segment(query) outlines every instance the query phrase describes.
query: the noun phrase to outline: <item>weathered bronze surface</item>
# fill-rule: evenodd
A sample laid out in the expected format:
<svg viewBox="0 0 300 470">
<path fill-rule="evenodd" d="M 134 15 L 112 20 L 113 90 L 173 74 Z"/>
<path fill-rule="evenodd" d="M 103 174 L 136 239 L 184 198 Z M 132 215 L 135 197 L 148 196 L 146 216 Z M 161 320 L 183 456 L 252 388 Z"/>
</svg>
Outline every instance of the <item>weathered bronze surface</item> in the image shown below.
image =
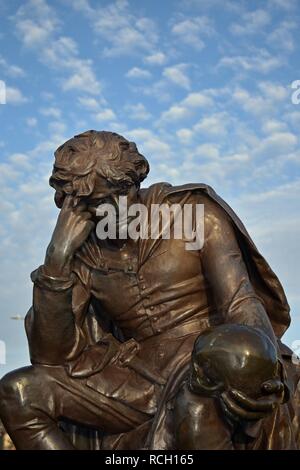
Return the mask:
<svg viewBox="0 0 300 470">
<path fill-rule="evenodd" d="M 25 318 L 32 365 L 9 373 L 0 381 L 0 416 L 17 449 L 296 449 L 300 448 L 299 427 L 299 367 L 292 362 L 292 352 L 279 340 L 290 324 L 289 308 L 281 284 L 255 246 L 242 223 L 229 206 L 209 187 L 203 184 L 190 184 L 174 187 L 166 183 L 155 184 L 147 189 L 140 189 L 140 183 L 147 175 L 150 165 L 133 144 L 115 133 L 88 131 L 73 138 L 57 149 L 50 184 L 55 188 L 55 203 L 61 210 L 42 266 L 33 272 L 33 305 Z M 196 251 L 186 251 L 185 240 L 176 238 L 99 240 L 96 235 L 97 207 L 107 201 L 117 206 L 119 195 L 127 195 L 128 204 L 141 203 L 150 208 L 151 204 L 204 204 L 204 246 Z"/>
</svg>

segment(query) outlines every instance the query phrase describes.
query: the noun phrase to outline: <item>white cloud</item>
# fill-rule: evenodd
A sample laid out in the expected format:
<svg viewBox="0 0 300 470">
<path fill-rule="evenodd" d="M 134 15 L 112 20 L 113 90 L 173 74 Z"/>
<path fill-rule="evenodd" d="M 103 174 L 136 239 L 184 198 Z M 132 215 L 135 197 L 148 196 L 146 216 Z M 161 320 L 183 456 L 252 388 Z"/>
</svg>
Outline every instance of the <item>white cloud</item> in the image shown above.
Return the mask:
<svg viewBox="0 0 300 470">
<path fill-rule="evenodd" d="M 101 90 L 101 85 L 93 69 L 93 62 L 89 59 L 83 59 L 79 57 L 78 48 L 74 40 L 68 37 L 61 36 L 56 40 L 52 41 L 50 46 L 46 47 L 42 55 L 42 61 L 47 65 L 54 68 L 62 70 L 68 73 L 68 77 L 62 81 L 62 88 L 64 91 L 75 90 L 80 90 L 92 94 L 99 94 Z"/>
<path fill-rule="evenodd" d="M 59 108 L 55 107 L 50 107 L 46 108 L 41 108 L 40 111 L 41 114 L 47 117 L 60 118 L 61 114 L 61 110 Z"/>
<path fill-rule="evenodd" d="M 142 128 L 137 128 L 126 132 L 126 137 L 134 140 L 138 145 L 139 150 L 143 154 L 150 159 L 153 158 L 163 158 L 161 157 L 169 158 L 171 154 L 171 148 L 169 143 L 165 142 L 161 137 L 157 137 L 151 130 Z"/>
<path fill-rule="evenodd" d="M 53 121 L 48 124 L 48 128 L 51 133 L 55 135 L 64 135 L 65 131 L 66 131 L 67 127 L 65 123 L 61 121 Z"/>
<path fill-rule="evenodd" d="M 191 83 L 190 85 L 190 80 L 187 74 L 186 75 L 186 70 L 188 66 L 187 64 L 178 64 L 173 66 L 165 68 L 163 71 L 163 76 L 170 81 L 175 84 L 185 89 L 190 89 Z"/>
<path fill-rule="evenodd" d="M 298 5 L 298 0 L 269 0 L 270 7 L 276 7 L 281 8 L 285 10 L 290 11 L 294 10 Z"/>
<path fill-rule="evenodd" d="M 262 128 L 264 133 L 268 134 L 272 134 L 277 132 L 286 131 L 287 129 L 287 124 L 284 122 L 273 119 L 269 119 L 271 120 L 264 121 L 263 126 Z"/>
<path fill-rule="evenodd" d="M 28 100 L 28 98 L 24 97 L 21 90 L 17 88 L 8 86 L 7 88 L 6 86 L 6 100 L 8 104 L 12 104 L 17 105 L 26 103 Z"/>
<path fill-rule="evenodd" d="M 109 108 L 106 108 L 96 114 L 95 117 L 96 120 L 101 122 L 104 121 L 111 121 L 117 118 L 113 110 Z"/>
<path fill-rule="evenodd" d="M 101 85 L 97 78 L 93 69 L 93 63 L 91 59 L 80 59 L 77 44 L 72 38 L 64 36 L 57 36 L 60 23 L 53 8 L 49 6 L 45 0 L 29 0 L 26 4 L 22 5 L 18 10 L 14 18 L 16 26 L 17 33 L 25 46 L 37 50 L 39 59 L 47 66 L 58 70 L 67 75 L 61 82 L 61 86 L 64 91 L 75 90 L 81 90 L 91 94 L 99 94 L 101 90 Z"/>
<path fill-rule="evenodd" d="M 199 108 L 209 108 L 213 106 L 213 102 L 212 98 L 201 92 L 194 92 L 189 94 L 180 102 L 172 105 L 168 110 L 163 112 L 161 115 L 159 122 L 160 123 L 172 121 L 178 121 L 182 119 L 187 119 L 194 115 L 195 111 Z"/>
<path fill-rule="evenodd" d="M 45 0 L 29 0 L 18 9 L 14 19 L 17 32 L 23 43 L 27 47 L 38 47 L 49 39 L 60 23 L 54 10 L 49 6 Z"/>
<path fill-rule="evenodd" d="M 218 13 L 224 9 L 234 13 L 241 14 L 244 10 L 243 4 L 234 0 L 208 0 L 210 1 L 204 0 L 183 0 L 182 2 L 186 7 L 198 9 L 201 11 L 204 10 L 209 10 L 217 8 Z"/>
<path fill-rule="evenodd" d="M 158 41 L 158 35 L 156 30 L 156 26 L 153 20 L 136 14 L 129 10 L 129 2 L 126 0 L 117 0 L 107 5 L 102 5 L 93 9 L 88 1 L 76 1 L 70 3 L 73 7 L 87 15 L 92 24 L 95 34 L 101 38 L 102 42 L 109 44 L 103 49 L 104 55 L 109 56 L 129 55 L 144 52 L 153 52 Z"/>
<path fill-rule="evenodd" d="M 291 312 L 293 328 L 288 331 L 286 338 L 298 337 L 299 327 L 299 317 L 296 318 L 300 301 L 299 294 L 299 279 L 300 275 L 299 268 L 300 264 L 298 247 L 300 238 L 299 223 L 297 215 L 300 196 L 300 181 L 298 180 L 274 186 L 272 189 L 267 189 L 259 191 L 250 191 L 242 196 L 240 196 L 232 201 L 233 206 L 244 221 L 247 221 L 247 227 L 254 240 L 261 252 L 266 258 L 271 267 L 277 274 L 285 289 L 288 300 L 292 308 Z"/>
<path fill-rule="evenodd" d="M 88 110 L 90 110 L 94 111 L 99 110 L 101 105 L 106 104 L 106 102 L 103 98 L 101 99 L 95 99 L 97 98 L 83 96 L 78 98 L 78 101 L 80 105 Z"/>
<path fill-rule="evenodd" d="M 68 79 L 64 80 L 62 85 L 62 89 L 66 91 L 71 90 L 79 90 L 91 93 L 97 95 L 101 90 L 101 86 L 99 82 L 96 78 L 96 76 L 91 67 L 91 61 L 87 61 L 80 59 L 74 59 L 68 64 L 75 70 Z"/>
<path fill-rule="evenodd" d="M 193 131 L 187 128 L 182 128 L 178 130 L 177 129 L 176 134 L 178 138 L 183 144 L 187 144 L 191 142 L 193 137 Z"/>
<path fill-rule="evenodd" d="M 290 92 L 288 88 L 279 84 L 273 82 L 267 81 L 269 82 L 260 82 L 258 83 L 258 87 L 266 97 L 273 101 L 280 101 L 287 100 L 288 97 Z"/>
<path fill-rule="evenodd" d="M 43 58 L 42 58 L 45 63 L 54 67 L 59 67 L 64 66 L 66 62 L 70 61 L 70 58 L 78 55 L 78 48 L 76 42 L 72 38 L 64 36 L 60 36 L 49 43 L 43 50 Z"/>
<path fill-rule="evenodd" d="M 171 106 L 168 110 L 163 112 L 160 119 L 160 122 L 167 121 L 176 121 L 184 119 L 189 117 L 192 115 L 192 111 L 190 109 L 179 104 L 176 104 Z"/>
<path fill-rule="evenodd" d="M 125 106 L 125 111 L 127 112 L 128 118 L 132 119 L 141 120 L 148 120 L 150 119 L 152 115 L 147 110 L 143 103 L 136 103 L 138 104 L 133 105 L 135 104 Z"/>
<path fill-rule="evenodd" d="M 20 174 L 18 170 L 11 165 L 7 163 L 0 163 L 0 177 L 1 183 L 4 182 L 7 184 L 8 180 L 16 180 Z"/>
<path fill-rule="evenodd" d="M 151 73 L 148 71 L 144 69 L 142 69 L 138 67 L 133 67 L 126 73 L 126 77 L 131 78 L 136 78 L 147 79 L 151 78 Z"/>
<path fill-rule="evenodd" d="M 166 62 L 167 58 L 165 54 L 164 53 L 159 51 L 145 57 L 144 60 L 147 64 L 152 65 L 162 65 Z"/>
<path fill-rule="evenodd" d="M 32 117 L 30 117 L 26 119 L 26 124 L 30 127 L 36 127 L 38 122 L 36 118 Z"/>
<path fill-rule="evenodd" d="M 298 131 L 300 126 L 300 111 L 295 111 L 287 113 L 284 116 L 287 121 Z"/>
<path fill-rule="evenodd" d="M 28 155 L 20 153 L 14 153 L 16 154 L 12 154 L 9 158 L 9 161 L 13 163 L 15 167 L 23 169 L 29 169 L 32 167 L 30 163 L 30 161 Z"/>
<path fill-rule="evenodd" d="M 270 33 L 267 39 L 269 45 L 274 48 L 278 48 L 282 49 L 287 52 L 292 52 L 295 48 L 295 43 L 292 31 L 297 29 L 298 25 L 295 21 L 288 20 L 284 20 L 281 24 Z"/>
<path fill-rule="evenodd" d="M 9 76 L 14 78 L 26 76 L 24 71 L 21 67 L 11 64 L 9 64 L 5 58 L 0 55 L 0 66 L 5 74 Z"/>
<path fill-rule="evenodd" d="M 191 92 L 182 100 L 181 104 L 186 107 L 195 108 L 211 106 L 213 103 L 212 99 L 208 96 L 202 92 Z"/>
<path fill-rule="evenodd" d="M 225 135 L 227 133 L 227 129 L 230 122 L 229 117 L 225 112 L 217 113 L 203 117 L 200 121 L 193 126 L 193 131 L 197 133 L 202 133 L 206 135 L 219 136 Z"/>
<path fill-rule="evenodd" d="M 194 155 L 199 157 L 215 159 L 219 157 L 220 156 L 219 152 L 219 148 L 215 145 L 210 143 L 204 143 L 206 144 L 202 144 L 196 147 L 194 154 Z"/>
<path fill-rule="evenodd" d="M 298 141 L 296 135 L 290 132 L 275 132 L 264 139 L 262 139 L 257 147 L 254 152 L 255 155 L 262 156 L 276 157 L 278 155 L 283 155 L 293 151 L 297 145 Z"/>
<path fill-rule="evenodd" d="M 218 67 L 227 67 L 232 68 L 238 71 L 242 70 L 248 72 L 258 72 L 266 74 L 275 69 L 281 67 L 283 63 L 283 59 L 279 57 L 273 56 L 265 49 L 262 49 L 257 51 L 253 51 L 252 55 L 248 56 L 241 55 L 231 56 L 225 56 L 221 58 L 218 64 Z"/>
<path fill-rule="evenodd" d="M 180 42 L 193 47 L 197 50 L 201 50 L 206 46 L 203 40 L 203 36 L 212 36 L 215 32 L 211 19 L 206 16 L 200 16 L 193 18 L 187 18 L 183 19 L 175 24 L 172 28 L 172 33 L 177 37 Z"/>
<path fill-rule="evenodd" d="M 257 87 L 260 93 L 250 93 L 246 88 L 236 88 L 231 94 L 233 101 L 239 103 L 245 111 L 260 117 L 276 113 L 278 106 L 289 102 L 289 88 L 278 83 L 267 81 L 262 82 L 257 82 Z"/>
<path fill-rule="evenodd" d="M 234 34 L 239 35 L 243 35 L 254 34 L 262 32 L 265 27 L 270 24 L 271 20 L 270 14 L 266 10 L 259 9 L 249 12 L 245 12 L 242 16 L 237 23 L 232 23 L 230 27 L 230 31 Z"/>
<path fill-rule="evenodd" d="M 259 117 L 263 116 L 263 115 L 272 113 L 275 103 L 271 100 L 267 100 L 264 96 L 251 94 L 245 89 L 239 88 L 232 93 L 232 97 L 234 101 L 241 105 L 241 106 L 245 111 L 258 116 Z"/>
</svg>

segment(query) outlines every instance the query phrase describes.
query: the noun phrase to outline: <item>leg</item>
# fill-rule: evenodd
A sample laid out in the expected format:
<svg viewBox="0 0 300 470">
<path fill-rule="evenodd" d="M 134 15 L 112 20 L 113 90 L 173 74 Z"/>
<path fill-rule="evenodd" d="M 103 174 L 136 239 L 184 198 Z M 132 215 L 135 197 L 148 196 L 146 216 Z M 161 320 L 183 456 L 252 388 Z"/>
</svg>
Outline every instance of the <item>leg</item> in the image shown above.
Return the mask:
<svg viewBox="0 0 300 470">
<path fill-rule="evenodd" d="M 197 395 L 189 391 L 185 384 L 177 395 L 175 399 L 173 414 L 172 424 L 175 440 L 174 444 L 176 449 L 196 450 L 233 450 L 234 448 L 232 441 L 231 429 L 224 419 L 217 402 L 214 398 Z"/>
<path fill-rule="evenodd" d="M 0 416 L 17 449 L 38 449 L 61 450 L 74 449 L 64 432 L 59 429 L 57 422 L 60 417 L 64 417 L 87 426 L 95 427 L 110 433 L 119 433 L 128 431 L 148 419 L 147 415 L 134 410 L 116 400 L 103 395 L 86 386 L 86 380 L 70 378 L 63 367 L 41 366 L 30 366 L 8 373 L 0 382 Z"/>
</svg>

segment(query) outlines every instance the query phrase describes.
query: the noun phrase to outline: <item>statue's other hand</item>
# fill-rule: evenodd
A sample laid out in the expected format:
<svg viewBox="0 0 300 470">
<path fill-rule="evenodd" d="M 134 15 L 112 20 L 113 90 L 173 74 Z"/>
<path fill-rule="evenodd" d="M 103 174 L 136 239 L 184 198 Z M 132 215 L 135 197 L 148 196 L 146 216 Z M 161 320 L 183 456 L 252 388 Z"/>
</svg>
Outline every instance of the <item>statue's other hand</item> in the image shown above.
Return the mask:
<svg viewBox="0 0 300 470">
<path fill-rule="evenodd" d="M 233 389 L 223 392 L 220 396 L 221 404 L 227 417 L 236 420 L 250 421 L 257 420 L 264 418 L 275 410 L 284 400 L 284 384 L 278 379 L 272 379 L 262 384 L 261 388 L 262 390 L 262 396 L 256 399 L 250 397 L 238 390 Z"/>
<path fill-rule="evenodd" d="M 277 351 L 269 337 L 261 331 L 245 325 L 230 324 L 228 325 L 220 325 L 207 330 L 196 339 L 192 356 L 190 378 L 190 389 L 196 393 L 217 398 L 221 405 L 227 417 L 235 421 L 249 421 L 258 420 L 267 416 L 280 404 L 288 399 L 281 362 L 277 355 Z"/>
<path fill-rule="evenodd" d="M 56 226 L 53 233 L 52 238 L 47 250 L 46 259 L 45 264 L 60 265 L 60 264 L 64 265 L 72 258 L 74 254 L 81 246 L 87 238 L 95 225 L 91 219 L 92 215 L 87 209 L 86 203 L 81 202 L 74 207 L 74 198 L 68 195 L 65 199 L 57 220 Z"/>
</svg>

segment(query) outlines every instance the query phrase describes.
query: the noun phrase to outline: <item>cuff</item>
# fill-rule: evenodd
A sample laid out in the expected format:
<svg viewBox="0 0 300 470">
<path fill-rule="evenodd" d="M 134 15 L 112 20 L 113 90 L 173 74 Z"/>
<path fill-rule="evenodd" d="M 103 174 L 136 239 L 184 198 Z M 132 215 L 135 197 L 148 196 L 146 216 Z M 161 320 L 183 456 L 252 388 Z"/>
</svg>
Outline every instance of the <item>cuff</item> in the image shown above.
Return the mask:
<svg viewBox="0 0 300 470">
<path fill-rule="evenodd" d="M 71 276 L 70 278 L 55 277 L 44 274 L 44 266 L 40 266 L 40 267 L 31 273 L 31 279 L 34 284 L 39 287 L 45 289 L 57 292 L 61 292 L 67 290 L 73 286 L 74 281 Z"/>
</svg>

